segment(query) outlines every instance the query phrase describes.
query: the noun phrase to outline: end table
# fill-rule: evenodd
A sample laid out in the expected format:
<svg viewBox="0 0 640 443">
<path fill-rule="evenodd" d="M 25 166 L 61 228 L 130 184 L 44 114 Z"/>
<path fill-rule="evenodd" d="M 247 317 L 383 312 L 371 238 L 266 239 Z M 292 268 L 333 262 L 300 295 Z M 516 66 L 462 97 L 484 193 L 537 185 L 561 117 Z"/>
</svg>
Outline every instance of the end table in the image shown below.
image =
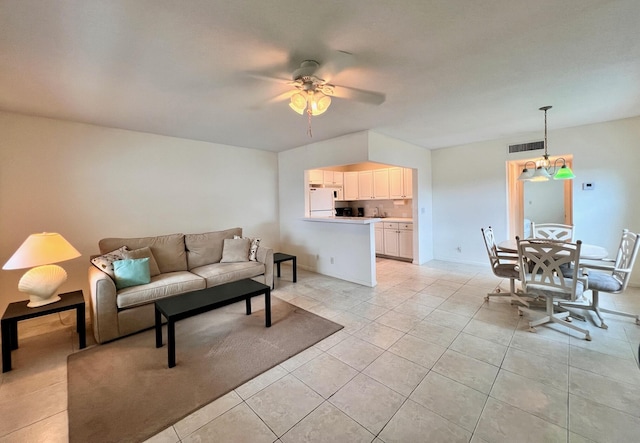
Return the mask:
<svg viewBox="0 0 640 443">
<path fill-rule="evenodd" d="M 60 312 L 68 310 L 76 309 L 77 325 L 77 331 L 79 335 L 79 349 L 86 348 L 85 304 L 82 290 L 76 291 L 60 294 L 61 300 L 50 304 L 34 308 L 27 307 L 28 300 L 10 303 L 7 307 L 1 319 L 2 355 L 2 372 L 7 372 L 11 370 L 11 351 L 18 348 L 18 334 L 17 325 L 18 321 L 29 319 Z"/>
</svg>

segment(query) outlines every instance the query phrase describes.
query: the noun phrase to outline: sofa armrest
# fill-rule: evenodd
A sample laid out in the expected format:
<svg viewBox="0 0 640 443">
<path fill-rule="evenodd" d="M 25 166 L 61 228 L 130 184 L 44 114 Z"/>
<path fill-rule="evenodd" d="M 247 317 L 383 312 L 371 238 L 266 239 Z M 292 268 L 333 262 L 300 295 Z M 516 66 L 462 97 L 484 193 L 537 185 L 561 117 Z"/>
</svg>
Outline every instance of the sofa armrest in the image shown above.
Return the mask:
<svg viewBox="0 0 640 443">
<path fill-rule="evenodd" d="M 270 286 L 268 287 L 273 287 L 273 281 L 274 277 L 273 272 L 274 265 L 273 256 L 273 249 L 262 246 L 259 246 L 256 253 L 256 260 L 261 263 L 265 264 L 265 280 L 264 284 Z"/>
<path fill-rule="evenodd" d="M 116 287 L 114 281 L 106 274 L 98 269 L 94 266 L 89 266 L 88 275 L 90 291 L 90 309 L 94 335 L 96 342 L 101 343 L 117 338 L 119 336 L 118 325 L 118 311 L 116 301 Z"/>
</svg>

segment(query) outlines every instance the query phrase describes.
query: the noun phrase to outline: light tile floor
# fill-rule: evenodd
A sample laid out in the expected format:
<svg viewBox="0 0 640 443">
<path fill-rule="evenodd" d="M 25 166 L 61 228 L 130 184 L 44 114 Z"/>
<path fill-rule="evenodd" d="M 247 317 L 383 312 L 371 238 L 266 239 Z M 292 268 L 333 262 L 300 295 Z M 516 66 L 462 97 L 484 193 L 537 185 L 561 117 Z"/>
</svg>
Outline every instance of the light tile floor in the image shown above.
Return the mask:
<svg viewBox="0 0 640 443">
<path fill-rule="evenodd" d="M 147 441 L 154 443 L 210 441 L 223 442 L 440 442 L 608 442 L 637 441 L 640 437 L 640 370 L 637 363 L 640 328 L 630 319 L 607 315 L 608 330 L 598 329 L 590 319 L 586 320 L 594 341 L 586 342 L 581 335 L 561 326 L 539 327 L 537 333 L 528 332 L 528 317 L 519 317 L 516 307 L 497 297 L 484 303 L 484 294 L 499 285 L 509 287 L 482 267 L 434 261 L 422 266 L 378 258 L 378 286 L 372 289 L 300 270 L 297 284 L 290 283 L 286 263 L 273 295 L 344 325 L 344 329 L 225 395 Z M 73 315 L 62 314 L 19 323 L 21 348 L 13 353 L 15 370 L 2 375 L 0 387 L 0 442 L 67 442 L 66 356 L 78 349 Z M 606 304 L 635 312 L 640 311 L 640 289 L 633 288 L 624 296 L 605 297 Z"/>
</svg>

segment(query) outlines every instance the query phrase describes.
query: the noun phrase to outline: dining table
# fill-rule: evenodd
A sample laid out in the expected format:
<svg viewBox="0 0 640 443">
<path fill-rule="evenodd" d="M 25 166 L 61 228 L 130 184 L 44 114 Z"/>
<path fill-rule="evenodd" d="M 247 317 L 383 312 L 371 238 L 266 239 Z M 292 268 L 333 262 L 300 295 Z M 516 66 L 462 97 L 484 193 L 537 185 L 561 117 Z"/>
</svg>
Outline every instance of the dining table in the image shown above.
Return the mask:
<svg viewBox="0 0 640 443">
<path fill-rule="evenodd" d="M 582 243 L 580 250 L 580 259 L 591 260 L 601 260 L 608 257 L 608 251 L 603 247 L 597 245 Z M 514 253 L 518 253 L 517 243 L 516 239 L 508 239 L 497 244 L 497 248 L 504 252 Z M 545 239 L 536 239 L 540 241 Z M 524 239 L 528 241 L 532 239 Z"/>
</svg>

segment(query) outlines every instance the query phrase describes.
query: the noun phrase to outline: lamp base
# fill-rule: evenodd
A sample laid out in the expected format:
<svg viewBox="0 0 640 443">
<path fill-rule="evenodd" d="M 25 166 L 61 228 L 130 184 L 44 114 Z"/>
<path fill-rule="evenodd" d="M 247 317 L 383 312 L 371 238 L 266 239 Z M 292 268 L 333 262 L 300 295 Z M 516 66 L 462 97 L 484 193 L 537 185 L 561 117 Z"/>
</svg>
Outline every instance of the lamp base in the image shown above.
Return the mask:
<svg viewBox="0 0 640 443">
<path fill-rule="evenodd" d="M 30 301 L 27 305 L 27 307 L 33 308 L 57 302 L 58 301 L 62 299 L 57 295 L 54 295 L 51 297 L 47 299 L 43 299 L 37 296 L 30 295 Z"/>
<path fill-rule="evenodd" d="M 56 302 L 61 299 L 56 293 L 58 289 L 67 279 L 67 275 L 63 268 L 57 265 L 45 265 L 33 268 L 23 275 L 19 282 L 18 289 L 23 292 L 29 295 L 30 301 L 27 306 L 30 307 L 36 307 Z"/>
</svg>

